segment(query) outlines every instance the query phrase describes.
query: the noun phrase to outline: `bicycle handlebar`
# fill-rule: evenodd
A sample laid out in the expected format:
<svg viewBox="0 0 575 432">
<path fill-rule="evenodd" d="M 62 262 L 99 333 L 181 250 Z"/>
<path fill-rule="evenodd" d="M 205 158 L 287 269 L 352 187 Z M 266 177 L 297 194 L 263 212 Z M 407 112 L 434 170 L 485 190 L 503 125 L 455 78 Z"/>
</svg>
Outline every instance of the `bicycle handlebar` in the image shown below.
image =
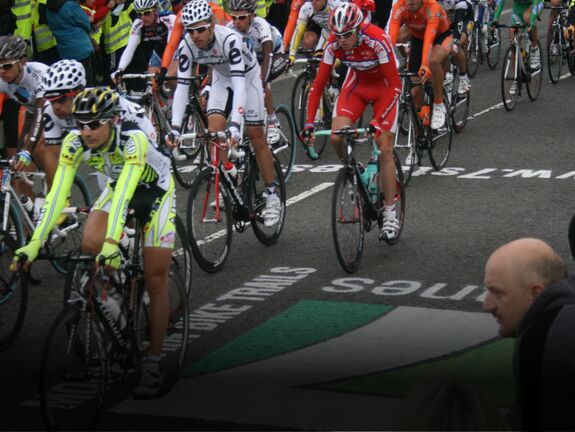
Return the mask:
<svg viewBox="0 0 575 432">
<path fill-rule="evenodd" d="M 312 134 L 315 136 L 319 136 L 340 135 L 361 135 L 369 133 L 367 128 L 342 128 L 337 130 L 325 130 L 317 131 Z"/>
<path fill-rule="evenodd" d="M 204 139 L 206 138 L 211 139 L 218 138 L 224 140 L 228 138 L 229 133 L 224 131 L 220 131 L 216 132 L 206 130 L 206 131 L 186 133 L 180 135 L 179 139 Z"/>
</svg>

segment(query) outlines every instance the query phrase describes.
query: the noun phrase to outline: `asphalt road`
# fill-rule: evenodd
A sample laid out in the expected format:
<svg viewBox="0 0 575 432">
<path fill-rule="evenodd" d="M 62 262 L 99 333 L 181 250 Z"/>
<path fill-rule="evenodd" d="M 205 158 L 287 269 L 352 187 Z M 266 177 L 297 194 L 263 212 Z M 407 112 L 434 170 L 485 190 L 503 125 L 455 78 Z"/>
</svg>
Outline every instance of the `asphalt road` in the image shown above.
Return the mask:
<svg viewBox="0 0 575 432">
<path fill-rule="evenodd" d="M 330 207 L 332 189 L 339 163 L 330 148 L 317 163 L 308 160 L 298 143 L 296 171 L 288 184 L 287 220 L 280 241 L 270 248 L 260 244 L 250 230 L 234 236 L 231 254 L 223 270 L 214 276 L 203 273 L 194 262 L 190 353 L 186 371 L 170 395 L 151 402 L 137 402 L 128 397 L 114 405 L 102 421 L 102 429 L 273 429 L 383 429 L 392 427 L 411 386 L 427 376 L 451 375 L 479 386 L 504 410 L 514 403 L 511 374 L 512 341 L 498 340 L 495 319 L 482 312 L 484 265 L 489 254 L 503 243 L 527 235 L 546 240 L 574 268 L 567 241 L 567 227 L 574 210 L 571 202 L 574 177 L 572 137 L 573 115 L 569 103 L 575 88 L 575 80 L 568 75 L 556 85 L 550 84 L 545 70 L 544 86 L 537 102 L 530 102 L 524 92 L 512 113 L 501 107 L 500 83 L 501 65 L 491 72 L 484 63 L 472 83 L 471 118 L 464 132 L 455 136 L 447 169 L 435 173 L 426 159 L 408 187 L 405 225 L 400 242 L 392 247 L 378 241 L 376 232 L 368 233 L 360 270 L 350 277 L 337 263 L 331 236 Z M 41 429 L 36 384 L 41 349 L 50 326 L 61 307 L 63 279 L 47 266 L 39 264 L 35 270 L 44 283 L 31 289 L 28 312 L 21 336 L 8 352 L 0 353 L 2 429 Z M 285 79 L 274 85 L 275 103 L 288 103 L 294 79 Z M 185 213 L 186 193 L 178 188 L 178 210 Z"/>
</svg>

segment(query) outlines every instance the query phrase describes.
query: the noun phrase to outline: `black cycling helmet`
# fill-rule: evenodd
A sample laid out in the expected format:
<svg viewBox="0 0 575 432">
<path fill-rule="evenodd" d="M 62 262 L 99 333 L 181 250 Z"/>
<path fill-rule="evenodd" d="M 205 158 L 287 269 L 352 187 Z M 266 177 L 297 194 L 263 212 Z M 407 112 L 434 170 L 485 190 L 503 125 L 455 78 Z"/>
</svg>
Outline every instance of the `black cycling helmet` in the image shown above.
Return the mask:
<svg viewBox="0 0 575 432">
<path fill-rule="evenodd" d="M 4 36 L 0 36 L 0 61 L 19 59 L 27 55 L 27 44 L 21 37 L 17 36 L 9 35 Z"/>
<path fill-rule="evenodd" d="M 230 0 L 228 6 L 231 11 L 245 10 L 251 13 L 254 13 L 256 9 L 256 0 Z"/>
<path fill-rule="evenodd" d="M 84 90 L 77 95 L 73 101 L 72 112 L 72 116 L 74 120 L 86 121 L 112 119 L 118 114 L 119 102 L 119 97 L 117 93 L 107 88 L 99 87 Z"/>
</svg>

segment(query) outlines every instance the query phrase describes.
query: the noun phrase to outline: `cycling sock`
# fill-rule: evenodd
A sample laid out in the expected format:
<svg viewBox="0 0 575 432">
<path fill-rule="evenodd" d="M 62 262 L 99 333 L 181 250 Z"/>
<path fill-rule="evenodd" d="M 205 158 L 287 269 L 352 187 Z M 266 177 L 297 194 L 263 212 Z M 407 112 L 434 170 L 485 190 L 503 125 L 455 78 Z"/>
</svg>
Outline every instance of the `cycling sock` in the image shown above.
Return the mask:
<svg viewBox="0 0 575 432">
<path fill-rule="evenodd" d="M 434 105 L 442 105 L 443 103 L 443 99 L 441 98 L 434 98 Z"/>
<path fill-rule="evenodd" d="M 267 114 L 267 123 L 275 123 L 277 119 L 276 114 L 274 113 L 272 114 Z"/>
<path fill-rule="evenodd" d="M 274 194 L 275 192 L 275 184 L 270 184 L 272 185 L 265 185 L 266 190 L 266 194 L 269 196 Z"/>
</svg>

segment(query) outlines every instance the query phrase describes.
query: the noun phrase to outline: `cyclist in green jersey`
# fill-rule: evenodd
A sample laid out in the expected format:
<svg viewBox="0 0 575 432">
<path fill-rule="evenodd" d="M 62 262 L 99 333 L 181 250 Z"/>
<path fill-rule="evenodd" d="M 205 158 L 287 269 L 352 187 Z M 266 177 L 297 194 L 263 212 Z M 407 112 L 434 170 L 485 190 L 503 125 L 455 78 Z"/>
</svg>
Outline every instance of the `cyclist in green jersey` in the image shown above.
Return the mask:
<svg viewBox="0 0 575 432">
<path fill-rule="evenodd" d="M 175 239 L 175 186 L 170 170 L 170 160 L 155 147 L 136 123 L 124 120 L 121 124 L 117 123 L 119 112 L 119 94 L 107 88 L 94 88 L 82 91 L 73 99 L 72 116 L 78 130 L 72 130 L 64 139 L 53 184 L 40 215 L 40 219 L 30 242 L 16 251 L 14 260 L 18 262 L 20 254 L 26 255 L 26 266 L 36 258 L 42 245 L 62 211 L 79 165 L 83 161 L 93 168 L 109 177 L 107 184 L 92 209 L 84 228 L 82 244 L 82 252 L 93 254 L 99 263 L 103 258 L 108 272 L 118 267 L 120 259 L 118 245 L 126 220 L 128 208 L 134 209 L 137 217 L 144 227 L 144 280 L 150 299 L 149 317 L 150 325 L 150 352 L 143 362 L 142 378 L 135 390 L 136 395 L 142 397 L 155 397 L 161 385 L 160 359 L 169 317 L 169 302 L 167 290 L 168 276 Z"/>
<path fill-rule="evenodd" d="M 536 21 L 543 9 L 543 0 L 513 0 L 512 9 L 512 24 L 527 24 L 531 42 L 530 47 L 530 68 L 535 70 L 541 67 L 540 56 L 540 52 L 537 43 L 537 30 Z M 496 25 L 503 10 L 505 2 L 505 0 L 498 0 L 498 2 L 492 23 L 493 26 Z M 514 34 L 510 34 L 510 38 L 512 38 Z"/>
</svg>

